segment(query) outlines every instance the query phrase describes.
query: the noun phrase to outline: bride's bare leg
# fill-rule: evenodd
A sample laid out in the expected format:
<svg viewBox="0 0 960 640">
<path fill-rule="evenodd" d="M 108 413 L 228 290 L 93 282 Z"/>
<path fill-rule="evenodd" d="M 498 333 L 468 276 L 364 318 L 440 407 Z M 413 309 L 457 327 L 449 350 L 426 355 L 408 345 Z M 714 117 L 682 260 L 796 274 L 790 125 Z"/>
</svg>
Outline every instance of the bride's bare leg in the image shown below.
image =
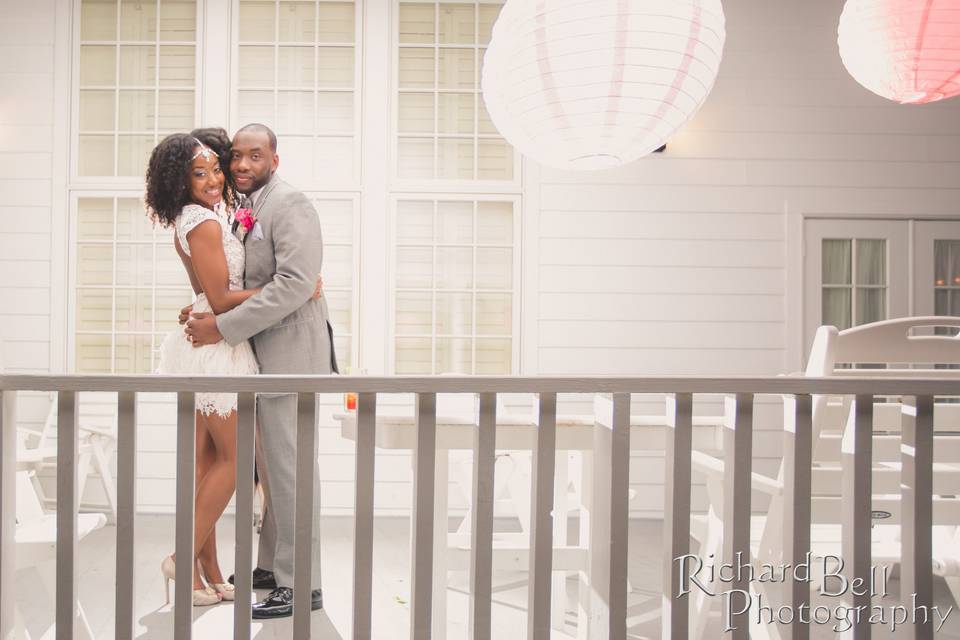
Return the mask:
<svg viewBox="0 0 960 640">
<path fill-rule="evenodd" d="M 208 539 L 213 540 L 214 566 L 204 563 L 204 567 L 210 571 L 206 575 L 209 582 L 220 583 L 225 582 L 215 561 L 215 526 L 234 492 L 236 479 L 236 433 L 237 417 L 235 411 L 225 417 L 214 414 L 204 417 L 205 427 L 213 443 L 213 457 L 207 472 L 197 487 L 195 531 L 195 548 L 199 557 L 201 552 L 205 550 Z"/>
<path fill-rule="evenodd" d="M 196 502 L 197 492 L 215 459 L 215 448 L 213 440 L 207 429 L 205 416 L 199 411 L 196 412 L 195 447 L 196 454 L 195 461 L 195 509 L 198 509 Z M 209 552 L 206 548 L 206 544 L 201 548 L 197 547 L 198 542 L 195 537 L 195 552 L 199 557 L 199 561 L 194 562 L 193 583 L 193 589 L 203 589 L 205 585 L 202 581 L 201 574 L 201 565 Z M 175 554 L 173 554 L 173 560 L 177 560 Z M 215 557 L 215 545 L 213 551 Z"/>
<path fill-rule="evenodd" d="M 215 445 L 206 427 L 205 422 L 201 422 L 197 428 L 196 488 L 200 487 L 206 475 L 216 459 Z M 198 554 L 198 563 L 204 577 L 208 582 L 217 583 L 224 583 L 218 562 L 216 543 L 216 527 L 207 537 L 200 548 Z"/>
</svg>

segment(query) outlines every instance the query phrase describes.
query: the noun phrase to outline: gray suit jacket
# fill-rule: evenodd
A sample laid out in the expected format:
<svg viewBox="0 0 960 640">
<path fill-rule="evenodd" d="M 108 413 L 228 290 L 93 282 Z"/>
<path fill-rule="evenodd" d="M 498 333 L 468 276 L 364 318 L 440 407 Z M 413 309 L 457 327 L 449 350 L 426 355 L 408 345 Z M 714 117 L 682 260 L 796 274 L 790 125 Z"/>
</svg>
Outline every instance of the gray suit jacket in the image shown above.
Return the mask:
<svg viewBox="0 0 960 640">
<path fill-rule="evenodd" d="M 313 300 L 317 276 L 321 272 L 323 244 L 317 212 L 304 194 L 275 176 L 264 188 L 255 204 L 254 213 L 262 230 L 263 239 L 255 239 L 253 230 L 245 235 L 245 287 L 263 289 L 237 307 L 216 317 L 218 329 L 228 343 L 234 345 L 251 338 L 262 372 L 268 374 L 328 374 L 337 370 L 326 299 Z"/>
</svg>

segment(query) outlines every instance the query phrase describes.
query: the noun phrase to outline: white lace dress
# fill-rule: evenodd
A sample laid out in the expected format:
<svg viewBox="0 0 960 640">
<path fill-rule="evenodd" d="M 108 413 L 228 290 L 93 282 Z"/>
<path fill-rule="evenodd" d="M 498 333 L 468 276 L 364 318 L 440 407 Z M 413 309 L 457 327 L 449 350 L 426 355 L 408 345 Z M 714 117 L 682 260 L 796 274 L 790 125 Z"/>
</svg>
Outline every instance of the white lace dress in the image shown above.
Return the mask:
<svg viewBox="0 0 960 640">
<path fill-rule="evenodd" d="M 215 344 L 195 347 L 187 340 L 183 328 L 177 328 L 167 335 L 160 348 L 159 373 L 177 375 L 237 375 L 256 374 L 259 370 L 255 356 L 248 340 L 232 347 L 223 340 Z M 229 285 L 231 290 L 242 290 L 245 258 L 244 248 L 240 240 L 232 234 L 228 213 L 218 204 L 217 212 L 195 204 L 186 205 L 176 220 L 175 228 L 181 247 L 186 254 L 190 255 L 187 233 L 206 220 L 215 220 L 221 225 L 223 245 L 229 273 Z M 236 409 L 237 397 L 235 393 L 201 393 L 196 396 L 197 409 L 205 415 L 216 413 L 221 416 L 226 416 Z M 194 312 L 213 312 L 204 293 L 199 293 L 193 307 Z"/>
</svg>

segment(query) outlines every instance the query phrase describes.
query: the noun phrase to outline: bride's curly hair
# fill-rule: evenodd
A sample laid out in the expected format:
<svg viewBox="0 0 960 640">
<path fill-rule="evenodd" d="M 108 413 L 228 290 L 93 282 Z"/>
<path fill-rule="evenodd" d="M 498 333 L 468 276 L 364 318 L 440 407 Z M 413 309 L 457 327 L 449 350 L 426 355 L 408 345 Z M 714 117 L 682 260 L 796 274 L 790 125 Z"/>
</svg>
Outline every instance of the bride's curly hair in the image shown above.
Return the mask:
<svg viewBox="0 0 960 640">
<path fill-rule="evenodd" d="M 237 193 L 234 178 L 230 172 L 231 140 L 223 128 L 201 128 L 186 134 L 182 133 L 172 134 L 160 142 L 152 151 L 146 174 L 146 192 L 144 198 L 148 215 L 154 221 L 165 227 L 172 225 L 180 214 L 182 209 L 190 200 L 189 175 L 191 160 L 196 152 L 198 140 L 217 154 L 224 177 L 223 198 L 228 208 L 234 208 Z"/>
</svg>

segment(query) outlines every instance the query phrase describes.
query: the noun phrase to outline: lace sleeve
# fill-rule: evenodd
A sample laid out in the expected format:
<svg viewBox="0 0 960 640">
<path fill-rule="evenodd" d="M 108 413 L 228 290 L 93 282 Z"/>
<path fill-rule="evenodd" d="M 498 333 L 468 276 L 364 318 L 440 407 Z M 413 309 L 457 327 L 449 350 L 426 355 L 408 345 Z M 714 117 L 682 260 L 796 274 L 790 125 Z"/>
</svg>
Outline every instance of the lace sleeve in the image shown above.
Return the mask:
<svg viewBox="0 0 960 640">
<path fill-rule="evenodd" d="M 213 211 L 199 205 L 193 204 L 189 204 L 184 207 L 176 223 L 176 230 L 181 247 L 188 256 L 190 255 L 190 250 L 187 238 L 188 233 L 205 220 L 218 220 L 217 215 Z"/>
</svg>

